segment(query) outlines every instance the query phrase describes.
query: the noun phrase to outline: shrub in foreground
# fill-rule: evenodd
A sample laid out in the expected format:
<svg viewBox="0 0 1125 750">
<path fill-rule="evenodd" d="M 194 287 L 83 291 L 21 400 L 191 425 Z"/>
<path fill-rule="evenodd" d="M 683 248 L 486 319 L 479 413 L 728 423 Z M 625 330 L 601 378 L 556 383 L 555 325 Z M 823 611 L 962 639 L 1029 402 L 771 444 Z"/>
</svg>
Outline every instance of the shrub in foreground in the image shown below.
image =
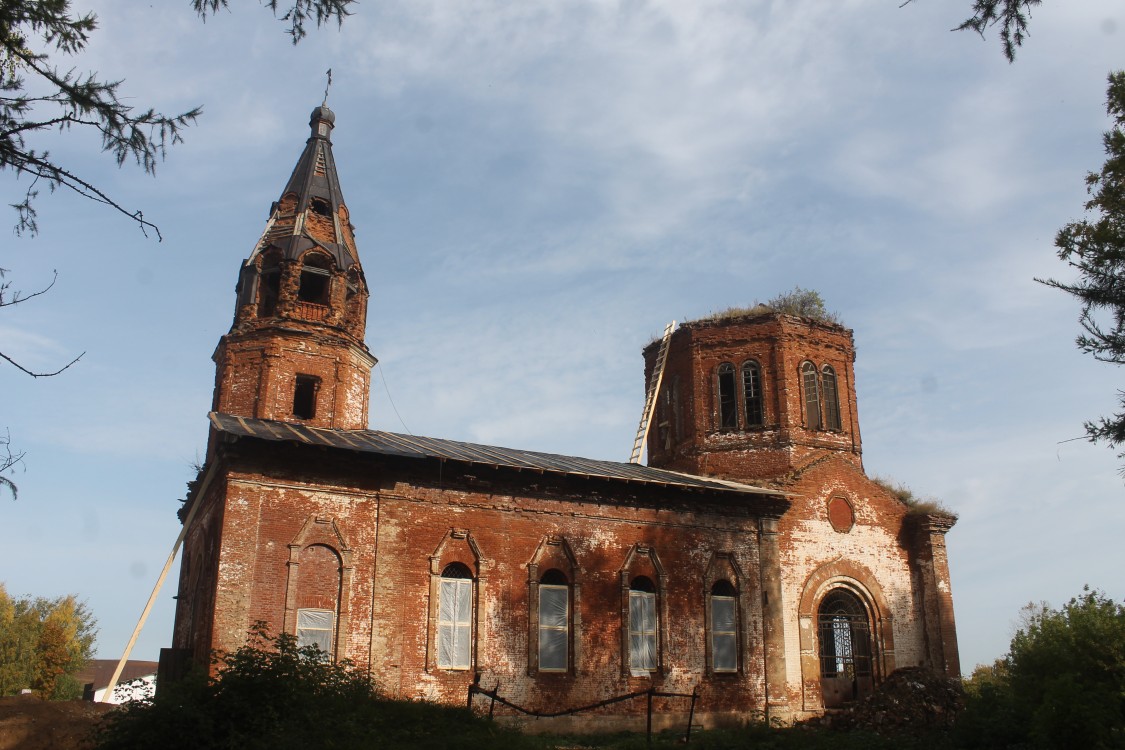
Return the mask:
<svg viewBox="0 0 1125 750">
<path fill-rule="evenodd" d="M 327 662 L 316 648 L 299 648 L 291 635 L 270 636 L 263 628 L 256 628 L 248 645 L 218 658 L 219 668 L 214 678 L 198 672 L 177 683 L 162 687 L 160 699 L 130 704 L 108 716 L 97 735 L 97 750 L 237 748 L 241 750 L 281 750 L 385 748 L 390 750 L 440 748 L 528 748 L 523 736 L 475 716 L 467 709 L 383 698 L 365 673 L 351 664 Z"/>
</svg>

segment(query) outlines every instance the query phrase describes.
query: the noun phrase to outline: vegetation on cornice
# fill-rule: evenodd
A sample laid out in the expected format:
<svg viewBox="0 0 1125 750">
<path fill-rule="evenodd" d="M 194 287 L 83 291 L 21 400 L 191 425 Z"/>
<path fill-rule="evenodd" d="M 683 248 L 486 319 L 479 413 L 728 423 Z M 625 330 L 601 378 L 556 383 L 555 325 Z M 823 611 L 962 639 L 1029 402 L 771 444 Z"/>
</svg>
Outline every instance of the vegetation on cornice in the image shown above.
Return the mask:
<svg viewBox="0 0 1125 750">
<path fill-rule="evenodd" d="M 843 326 L 842 322 L 837 314 L 828 310 L 819 292 L 795 286 L 793 290 L 779 294 L 764 303 L 755 300 L 752 305 L 745 307 L 734 306 L 693 319 L 684 320 L 683 325 L 714 323 L 743 318 L 753 318 L 776 314 L 790 315 L 829 325 Z M 645 349 L 661 340 L 661 336 L 657 335 L 650 340 Z"/>
<path fill-rule="evenodd" d="M 958 515 L 946 507 L 939 499 L 932 497 L 924 497 L 916 495 L 913 490 L 903 483 L 881 476 L 875 476 L 870 479 L 907 506 L 909 515 L 929 515 L 933 514 L 947 516 L 956 520 Z"/>
<path fill-rule="evenodd" d="M 833 325 L 843 325 L 837 314 L 828 310 L 821 295 L 815 290 L 795 286 L 791 291 L 781 293 L 764 303 L 756 301 L 748 307 L 730 307 L 703 317 L 694 322 L 721 321 L 734 318 L 747 317 L 754 317 L 776 313 L 796 316 Z"/>
</svg>

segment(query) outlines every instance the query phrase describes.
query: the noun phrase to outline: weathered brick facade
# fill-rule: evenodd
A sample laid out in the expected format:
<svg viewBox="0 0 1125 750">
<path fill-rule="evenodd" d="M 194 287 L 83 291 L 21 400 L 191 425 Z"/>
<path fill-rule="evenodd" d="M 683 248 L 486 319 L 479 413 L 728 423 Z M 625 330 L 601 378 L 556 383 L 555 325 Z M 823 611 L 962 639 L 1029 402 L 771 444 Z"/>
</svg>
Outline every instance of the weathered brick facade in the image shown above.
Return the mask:
<svg viewBox="0 0 1125 750">
<path fill-rule="evenodd" d="M 309 142 L 251 257 L 241 267 L 234 325 L 217 347 L 215 400 L 207 462 L 182 511 L 187 526 L 173 646 L 205 664 L 212 650 L 239 647 L 258 620 L 369 667 L 384 691 L 460 704 L 474 681 L 529 709 L 560 710 L 646 689 L 699 694 L 696 715 L 705 724 L 807 715 L 860 695 L 898 666 L 922 664 L 956 676 L 958 664 L 944 537 L 953 520 L 942 514 L 918 515 L 863 473 L 850 330 L 762 310 L 740 318 L 685 324 L 672 338 L 646 467 L 365 431 L 371 358 L 363 342 L 367 290 L 331 155 L 332 114 L 323 106 L 314 111 Z M 643 712 L 643 701 L 620 703 L 570 721 L 576 729 L 629 725 Z M 682 721 L 688 701 L 662 698 L 655 706 L 663 722 Z M 645 350 L 647 383 L 656 355 L 655 343 Z"/>
</svg>

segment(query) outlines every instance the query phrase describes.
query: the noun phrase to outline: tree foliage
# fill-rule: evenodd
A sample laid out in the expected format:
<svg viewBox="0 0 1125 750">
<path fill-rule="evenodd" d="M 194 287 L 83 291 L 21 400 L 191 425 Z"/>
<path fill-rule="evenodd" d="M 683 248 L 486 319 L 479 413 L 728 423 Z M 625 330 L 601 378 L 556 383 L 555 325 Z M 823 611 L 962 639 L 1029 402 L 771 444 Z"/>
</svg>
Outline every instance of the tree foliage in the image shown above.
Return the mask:
<svg viewBox="0 0 1125 750">
<path fill-rule="evenodd" d="M 1067 282 L 1052 279 L 1039 281 L 1075 296 L 1081 303 L 1079 322 L 1083 332 L 1075 339 L 1078 347 L 1098 360 L 1120 365 L 1125 363 L 1125 70 L 1109 74 L 1106 109 L 1114 124 L 1102 137 L 1107 158 L 1100 171 L 1089 173 L 1086 178 L 1087 191 L 1090 197 L 1085 206 L 1088 217 L 1068 224 L 1057 233 L 1055 241 L 1059 258 L 1078 273 L 1077 281 Z M 1112 416 L 1085 423 L 1086 431 L 1091 441 L 1106 441 L 1111 447 L 1125 443 L 1125 392 L 1118 392 L 1120 411 Z"/>
<path fill-rule="evenodd" d="M 1008 62 L 1014 62 L 1017 48 L 1021 46 L 1028 35 L 1028 24 L 1030 20 L 1032 8 L 1040 5 L 1042 0 L 974 0 L 973 15 L 953 30 L 972 30 L 984 38 L 988 29 L 998 26 L 1004 54 Z"/>
<path fill-rule="evenodd" d="M 45 699 L 73 699 L 81 696 L 81 689 L 73 675 L 85 666 L 92 654 L 96 633 L 95 619 L 83 602 L 70 595 L 53 599 L 9 596 L 4 586 L 0 583 L 0 695 L 14 695 L 25 689 L 31 689 Z"/>
<path fill-rule="evenodd" d="M 103 80 L 94 72 L 81 73 L 69 63 L 61 68 L 57 58 L 71 58 L 83 52 L 97 23 L 94 13 L 73 14 L 68 0 L 0 0 L 0 169 L 8 169 L 30 180 L 20 201 L 11 205 L 17 212 L 16 233 L 35 233 L 38 228 L 34 203 L 40 182 L 52 190 L 62 186 L 127 214 L 143 228 L 156 228 L 137 211 L 128 211 L 98 187 L 53 159 L 49 153 L 36 148 L 31 138 L 47 131 L 93 130 L 100 135 L 102 151 L 109 153 L 119 166 L 131 160 L 151 174 L 169 146 L 180 141 L 182 129 L 196 120 L 201 110 L 197 107 L 178 115 L 167 116 L 152 109 L 137 109 L 121 101 L 119 81 Z"/>
<path fill-rule="evenodd" d="M 1028 604 L 1007 655 L 993 665 L 976 670 L 967 686 L 968 708 L 957 724 L 962 747 L 988 748 L 1119 748 L 1125 746 L 1125 604 L 1117 603 L 1103 593 L 1086 589 L 1058 610 L 1044 604 Z"/>
<path fill-rule="evenodd" d="M 198 672 L 179 682 L 161 686 L 158 699 L 131 704 L 111 715 L 97 742 L 98 750 L 132 750 L 141 746 L 171 750 L 219 747 L 246 750 L 306 750 L 311 747 L 411 749 L 440 748 L 527 748 L 522 736 L 474 716 L 469 710 L 416 701 L 396 701 L 382 697 L 365 672 L 347 662 L 332 663 L 315 647 L 298 647 L 292 634 L 270 635 L 261 624 L 252 631 L 249 643 L 232 654 L 218 656 L 213 678 Z"/>
<path fill-rule="evenodd" d="M 34 137 L 50 131 L 94 131 L 100 136 L 102 151 L 109 153 L 119 166 L 131 161 L 153 175 L 158 162 L 165 157 L 168 147 L 181 141 L 183 129 L 196 121 L 202 110 L 198 106 L 174 116 L 124 103 L 120 80 L 103 79 L 96 72 L 79 72 L 71 60 L 82 53 L 97 25 L 95 13 L 74 14 L 68 0 L 0 0 L 0 167 L 30 180 L 21 199 L 11 205 L 17 212 L 16 232 L 34 234 L 38 228 L 34 202 L 41 184 L 53 191 L 62 186 L 129 216 L 144 230 L 160 231 L 137 210 L 128 210 L 88 179 L 63 165 L 35 144 Z M 280 0 L 265 0 L 264 5 L 290 25 L 287 30 L 295 44 L 306 35 L 305 25 L 312 20 L 319 26 L 333 20 L 341 23 L 356 0 L 292 0 L 288 7 Z M 194 10 L 204 19 L 229 6 L 229 0 L 191 0 Z"/>
<path fill-rule="evenodd" d="M 306 35 L 305 24 L 313 19 L 318 27 L 334 20 L 339 24 L 351 13 L 350 8 L 358 0 L 292 0 L 292 5 L 284 9 L 280 0 L 264 0 L 263 4 L 276 15 L 281 11 L 279 19 L 289 23 L 288 33 L 295 45 Z M 192 0 L 192 7 L 205 20 L 208 14 L 214 15 L 221 9 L 229 8 L 229 0 Z"/>
</svg>

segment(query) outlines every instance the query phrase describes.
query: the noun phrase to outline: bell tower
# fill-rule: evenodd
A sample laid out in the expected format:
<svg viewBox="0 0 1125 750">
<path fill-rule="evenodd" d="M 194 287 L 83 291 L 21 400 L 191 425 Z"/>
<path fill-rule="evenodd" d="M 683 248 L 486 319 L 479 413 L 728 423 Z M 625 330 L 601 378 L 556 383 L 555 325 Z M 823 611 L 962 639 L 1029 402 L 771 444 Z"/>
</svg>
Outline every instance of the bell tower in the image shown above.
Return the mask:
<svg viewBox="0 0 1125 750">
<path fill-rule="evenodd" d="M 241 265 L 236 290 L 237 301 L 232 329 L 221 339 L 214 354 L 216 377 L 213 410 L 221 413 L 349 430 L 367 428 L 370 372 L 376 361 L 364 343 L 368 290 L 355 245 L 354 231 L 337 176 L 330 138 L 336 115 L 323 104 L 312 111 L 311 134 L 279 199 L 273 203 L 265 229 L 249 257 Z"/>
</svg>

